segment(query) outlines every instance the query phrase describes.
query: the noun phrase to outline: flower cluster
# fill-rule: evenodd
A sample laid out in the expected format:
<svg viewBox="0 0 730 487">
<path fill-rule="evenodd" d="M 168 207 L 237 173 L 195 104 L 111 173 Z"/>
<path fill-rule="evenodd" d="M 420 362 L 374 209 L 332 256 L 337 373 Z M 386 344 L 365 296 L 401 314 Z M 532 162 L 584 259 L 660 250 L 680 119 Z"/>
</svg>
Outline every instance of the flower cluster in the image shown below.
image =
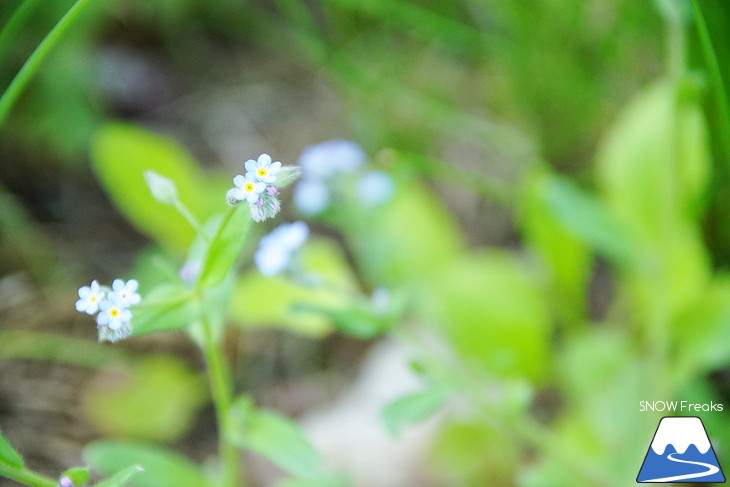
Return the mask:
<svg viewBox="0 0 730 487">
<path fill-rule="evenodd" d="M 254 260 L 260 272 L 265 276 L 270 277 L 278 274 L 289 268 L 292 260 L 307 239 L 309 234 L 309 227 L 303 222 L 299 221 L 291 224 L 283 224 L 261 239 L 259 247 L 254 256 Z"/>
<path fill-rule="evenodd" d="M 382 170 L 363 170 L 367 161 L 365 153 L 357 143 L 345 140 L 331 140 L 309 146 L 302 151 L 299 161 L 303 176 L 294 193 L 294 203 L 303 215 L 312 216 L 323 212 L 338 195 L 344 192 L 343 187 L 350 188 L 354 181 L 353 193 L 360 204 L 366 207 L 378 207 L 391 200 L 396 186 L 391 177 Z"/>
<path fill-rule="evenodd" d="M 125 283 L 122 279 L 114 279 L 112 287 L 102 286 L 95 280 L 88 286 L 81 287 L 78 291 L 79 298 L 75 305 L 77 311 L 86 313 L 90 315 L 97 315 L 96 319 L 100 342 L 106 341 L 113 342 L 126 338 L 131 334 L 132 330 L 131 322 L 132 314 L 129 308 L 139 303 L 141 299 L 137 292 L 138 284 L 137 280 L 130 280 Z"/>
<path fill-rule="evenodd" d="M 281 206 L 278 197 L 279 189 L 291 183 L 299 174 L 299 168 L 292 166 L 283 166 L 280 161 L 273 162 L 269 154 L 261 154 L 256 160 L 250 159 L 245 162 L 246 175 L 237 175 L 233 178 L 233 182 L 236 187 L 229 190 L 227 194 L 227 200 L 230 205 L 236 205 L 244 200 L 248 203 L 253 220 L 259 222 L 275 216 L 280 210 Z"/>
</svg>

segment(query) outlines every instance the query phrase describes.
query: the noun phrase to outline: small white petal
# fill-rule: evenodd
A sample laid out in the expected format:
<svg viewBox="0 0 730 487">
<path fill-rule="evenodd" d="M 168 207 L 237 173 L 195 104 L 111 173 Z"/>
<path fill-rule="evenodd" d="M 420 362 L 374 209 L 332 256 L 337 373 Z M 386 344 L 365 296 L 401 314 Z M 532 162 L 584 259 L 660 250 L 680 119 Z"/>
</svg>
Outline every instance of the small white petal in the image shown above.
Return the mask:
<svg viewBox="0 0 730 487">
<path fill-rule="evenodd" d="M 236 175 L 233 179 L 233 181 L 234 185 L 240 188 L 242 188 L 246 183 L 246 177 L 242 175 Z"/>
<path fill-rule="evenodd" d="M 264 153 L 259 156 L 257 161 L 260 168 L 261 167 L 266 167 L 270 165 L 272 161 L 271 157 L 268 154 Z"/>
</svg>

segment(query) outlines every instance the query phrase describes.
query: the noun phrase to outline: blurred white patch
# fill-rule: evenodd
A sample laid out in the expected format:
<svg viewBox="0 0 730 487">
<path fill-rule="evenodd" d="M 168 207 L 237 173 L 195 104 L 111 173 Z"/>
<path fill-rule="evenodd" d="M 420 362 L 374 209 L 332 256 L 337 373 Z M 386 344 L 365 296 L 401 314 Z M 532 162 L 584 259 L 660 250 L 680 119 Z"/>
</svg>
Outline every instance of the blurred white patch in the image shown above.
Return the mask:
<svg viewBox="0 0 730 487">
<path fill-rule="evenodd" d="M 393 340 L 385 340 L 374 347 L 367 358 L 360 374 L 351 390 L 329 407 L 320 409 L 304 416 L 301 422 L 307 436 L 322 455 L 329 468 L 346 472 L 355 480 L 354 487 L 402 487 L 408 485 L 421 485 L 424 456 L 436 431 L 439 422 L 438 415 L 417 425 L 408 428 L 397 438 L 392 437 L 384 428 L 381 416 L 384 407 L 395 399 L 420 389 L 423 381 L 408 367 L 409 355 L 405 346 Z"/>
</svg>

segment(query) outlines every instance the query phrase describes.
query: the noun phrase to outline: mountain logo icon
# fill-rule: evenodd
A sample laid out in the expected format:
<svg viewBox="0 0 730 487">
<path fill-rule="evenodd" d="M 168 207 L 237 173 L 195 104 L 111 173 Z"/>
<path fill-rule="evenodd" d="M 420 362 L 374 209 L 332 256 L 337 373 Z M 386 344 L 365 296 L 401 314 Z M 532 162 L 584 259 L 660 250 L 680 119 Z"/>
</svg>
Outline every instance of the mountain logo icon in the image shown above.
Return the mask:
<svg viewBox="0 0 730 487">
<path fill-rule="evenodd" d="M 707 483 L 725 483 L 725 478 L 700 417 L 664 417 L 660 421 L 637 477 L 637 483 L 665 483 L 684 482 Z"/>
</svg>

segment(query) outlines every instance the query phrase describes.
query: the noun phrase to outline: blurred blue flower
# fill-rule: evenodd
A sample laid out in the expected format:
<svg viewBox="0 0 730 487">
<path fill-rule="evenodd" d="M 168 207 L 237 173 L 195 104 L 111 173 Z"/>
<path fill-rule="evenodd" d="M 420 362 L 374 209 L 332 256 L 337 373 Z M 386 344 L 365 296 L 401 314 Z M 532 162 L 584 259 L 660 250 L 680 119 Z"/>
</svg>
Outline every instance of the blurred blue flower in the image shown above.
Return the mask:
<svg viewBox="0 0 730 487">
<path fill-rule="evenodd" d="M 367 158 L 361 147 L 356 142 L 336 139 L 308 146 L 302 151 L 299 161 L 305 179 L 325 180 L 337 174 L 352 173 L 365 164 Z"/>
<path fill-rule="evenodd" d="M 294 223 L 281 225 L 274 230 L 268 235 L 262 238 L 260 242 L 259 247 L 254 256 L 254 261 L 260 272 L 267 277 L 272 277 L 286 270 L 290 265 L 292 258 L 306 241 L 309 234 L 309 227 L 303 222 L 299 221 Z"/>
<path fill-rule="evenodd" d="M 362 205 L 370 207 L 380 206 L 388 202 L 392 199 L 395 189 L 395 185 L 393 180 L 386 172 L 379 170 L 374 170 L 366 173 L 357 181 L 355 189 L 356 196 L 358 200 Z"/>
<path fill-rule="evenodd" d="M 295 205 L 300 212 L 304 215 L 310 216 L 318 214 L 325 210 L 330 202 L 330 192 L 326 184 L 320 180 L 310 179 L 305 179 L 300 182 L 295 189 L 293 197 Z"/>
</svg>

